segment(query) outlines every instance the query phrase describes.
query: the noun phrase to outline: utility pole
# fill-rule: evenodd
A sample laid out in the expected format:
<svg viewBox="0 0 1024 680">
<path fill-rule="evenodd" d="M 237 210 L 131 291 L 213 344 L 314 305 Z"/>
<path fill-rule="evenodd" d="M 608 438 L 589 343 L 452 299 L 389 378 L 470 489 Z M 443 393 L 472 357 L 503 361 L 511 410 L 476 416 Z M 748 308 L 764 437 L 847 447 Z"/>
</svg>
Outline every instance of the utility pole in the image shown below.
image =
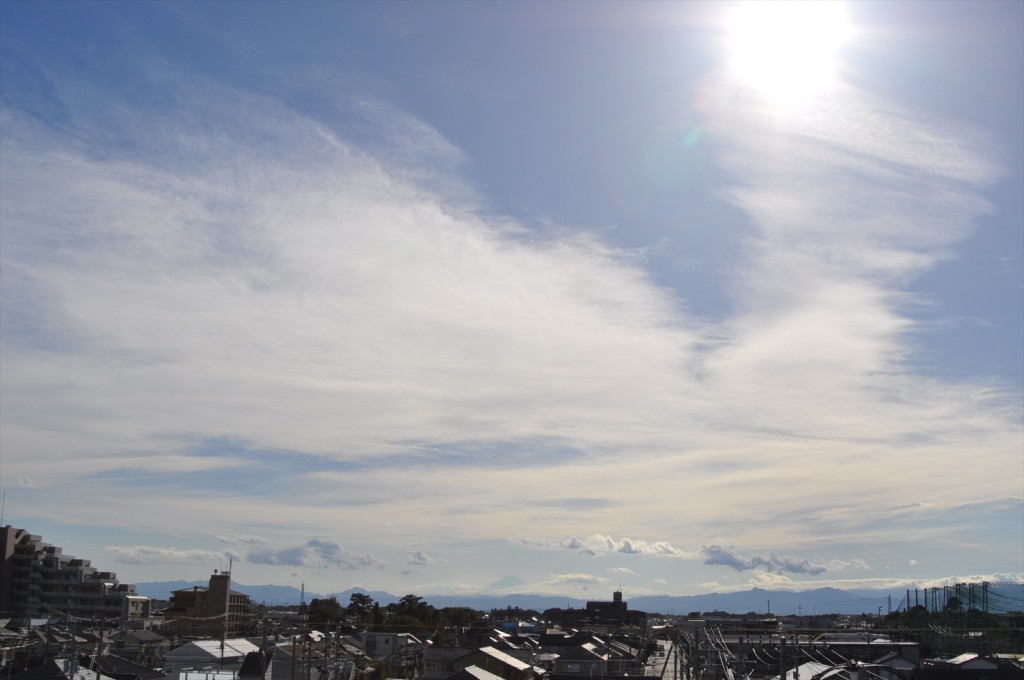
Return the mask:
<svg viewBox="0 0 1024 680">
<path fill-rule="evenodd" d="M 796 651 L 796 659 L 794 669 L 794 680 L 799 680 L 800 676 L 799 671 L 801 660 L 799 634 L 797 634 L 795 640 L 797 648 Z"/>
<path fill-rule="evenodd" d="M 306 670 L 306 680 L 310 680 L 311 676 L 312 646 L 312 637 L 307 634 L 307 647 Z"/>
<path fill-rule="evenodd" d="M 101 614 L 99 633 L 97 641 L 97 651 L 96 658 L 94 661 L 94 665 L 96 680 L 100 680 L 100 660 L 102 656 L 102 650 L 104 631 L 104 618 Z"/>
<path fill-rule="evenodd" d="M 780 638 L 780 650 L 779 673 L 780 680 L 785 680 L 786 676 L 786 638 L 783 634 Z"/>
</svg>

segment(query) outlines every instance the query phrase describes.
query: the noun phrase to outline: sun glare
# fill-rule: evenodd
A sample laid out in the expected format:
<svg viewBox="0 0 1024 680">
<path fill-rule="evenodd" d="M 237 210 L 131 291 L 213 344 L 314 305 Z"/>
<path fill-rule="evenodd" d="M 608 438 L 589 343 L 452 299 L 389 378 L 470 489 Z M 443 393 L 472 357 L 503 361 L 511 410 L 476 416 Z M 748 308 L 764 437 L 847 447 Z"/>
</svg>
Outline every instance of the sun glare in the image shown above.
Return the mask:
<svg viewBox="0 0 1024 680">
<path fill-rule="evenodd" d="M 756 0 L 738 3 L 727 17 L 727 46 L 730 70 L 735 78 L 777 104 L 796 103 L 825 89 L 836 80 L 838 51 L 852 36 L 853 31 L 843 2 L 830 0 Z"/>
</svg>

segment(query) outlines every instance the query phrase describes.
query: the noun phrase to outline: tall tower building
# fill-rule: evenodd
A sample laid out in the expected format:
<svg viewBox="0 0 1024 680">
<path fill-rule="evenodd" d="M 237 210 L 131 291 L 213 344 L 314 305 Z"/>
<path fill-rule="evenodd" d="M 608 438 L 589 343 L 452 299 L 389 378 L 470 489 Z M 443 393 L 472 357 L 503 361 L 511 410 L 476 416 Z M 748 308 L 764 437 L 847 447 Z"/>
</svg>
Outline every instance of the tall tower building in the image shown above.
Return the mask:
<svg viewBox="0 0 1024 680">
<path fill-rule="evenodd" d="M 148 607 L 139 607 L 140 601 L 148 599 L 138 597 L 133 584 L 119 584 L 115 573 L 102 571 L 92 566 L 90 561 L 63 554 L 62 548 L 43 542 L 40 536 L 9 526 L 0 527 L 0 616 L 37 615 L 72 616 L 95 619 L 116 619 L 149 614 Z"/>
<path fill-rule="evenodd" d="M 169 621 L 176 635 L 183 637 L 205 638 L 212 637 L 236 637 L 248 631 L 253 614 L 249 596 L 231 589 L 231 571 L 215 572 L 209 579 L 208 587 L 195 586 L 174 591 L 170 595 L 169 606 L 164 611 L 164 618 Z"/>
</svg>

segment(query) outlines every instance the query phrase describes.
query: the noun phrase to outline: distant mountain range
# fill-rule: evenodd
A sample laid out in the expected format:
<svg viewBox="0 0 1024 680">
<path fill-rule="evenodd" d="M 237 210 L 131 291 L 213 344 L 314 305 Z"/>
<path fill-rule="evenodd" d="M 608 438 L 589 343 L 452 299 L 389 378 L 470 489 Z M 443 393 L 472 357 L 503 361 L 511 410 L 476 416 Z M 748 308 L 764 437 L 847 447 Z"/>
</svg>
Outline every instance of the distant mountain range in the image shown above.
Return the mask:
<svg viewBox="0 0 1024 680">
<path fill-rule="evenodd" d="M 747 591 L 686 596 L 640 596 L 626 599 L 629 609 L 665 615 L 684 615 L 690 612 L 720 611 L 735 614 L 835 614 L 850 615 L 887 613 L 892 610 L 905 608 L 906 590 L 844 590 L 824 588 L 798 592 L 770 590 L 755 588 Z M 552 608 L 585 608 L 586 600 L 546 595 L 512 594 L 431 595 L 423 594 L 423 600 L 435 607 L 467 607 L 481 611 L 511 607 L 541 611 Z M 299 604 L 302 595 L 300 589 L 288 586 L 266 585 L 252 586 L 235 583 L 232 588 L 249 595 L 253 602 L 270 606 Z M 1024 610 L 1024 584 L 1002 585 L 990 586 L 990 598 L 999 604 L 993 611 Z M 166 601 L 173 590 L 208 585 L 205 581 L 168 581 L 135 584 L 139 594 Z M 353 593 L 366 594 L 382 605 L 398 602 L 402 596 L 357 588 L 335 593 L 322 594 L 305 591 L 305 600 L 335 596 L 342 605 L 347 605 Z M 611 599 L 611 592 L 594 596 L 594 600 Z M 926 604 L 923 592 L 919 603 Z M 911 590 L 912 605 L 916 604 Z"/>
</svg>

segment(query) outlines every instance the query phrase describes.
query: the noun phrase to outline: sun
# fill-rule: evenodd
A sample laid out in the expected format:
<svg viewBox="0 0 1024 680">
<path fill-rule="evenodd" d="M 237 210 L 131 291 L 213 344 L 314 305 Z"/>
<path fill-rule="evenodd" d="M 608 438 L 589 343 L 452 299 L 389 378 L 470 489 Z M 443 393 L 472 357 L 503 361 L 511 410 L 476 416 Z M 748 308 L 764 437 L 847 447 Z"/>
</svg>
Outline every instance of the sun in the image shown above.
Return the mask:
<svg viewBox="0 0 1024 680">
<path fill-rule="evenodd" d="M 847 16 L 845 3 L 835 0 L 755 0 L 738 3 L 726 17 L 727 51 L 731 75 L 770 101 L 782 105 L 799 102 L 827 88 L 837 80 L 839 51 L 853 36 L 853 28 Z"/>
</svg>

